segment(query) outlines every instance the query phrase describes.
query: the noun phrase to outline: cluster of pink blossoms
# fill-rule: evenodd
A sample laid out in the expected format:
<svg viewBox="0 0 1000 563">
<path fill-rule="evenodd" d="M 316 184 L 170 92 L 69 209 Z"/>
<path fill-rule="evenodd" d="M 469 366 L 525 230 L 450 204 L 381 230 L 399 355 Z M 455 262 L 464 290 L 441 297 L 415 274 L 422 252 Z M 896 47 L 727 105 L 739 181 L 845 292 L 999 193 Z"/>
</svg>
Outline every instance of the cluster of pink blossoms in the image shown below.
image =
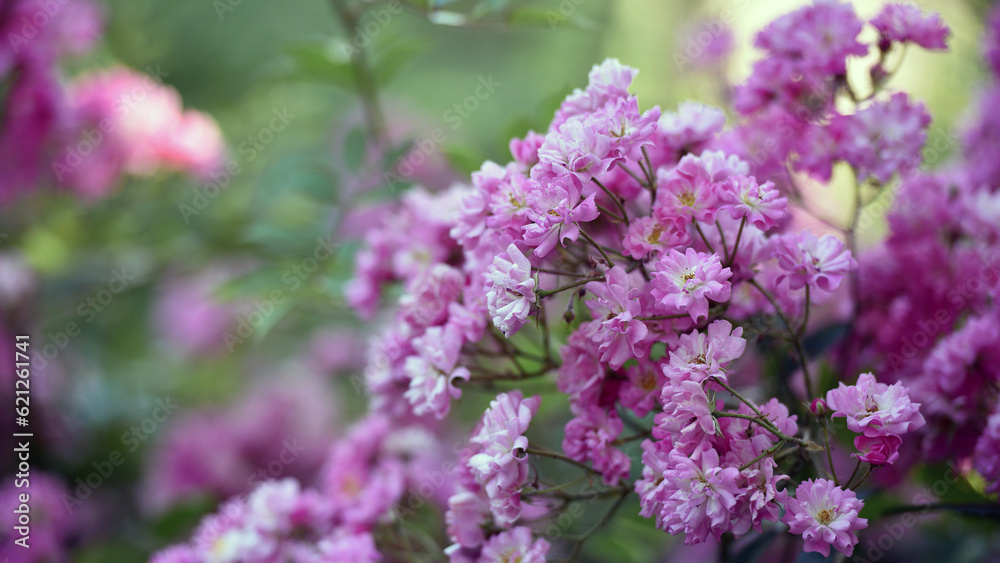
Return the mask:
<svg viewBox="0 0 1000 563">
<path fill-rule="evenodd" d="M 0 49 L 0 76 L 9 87 L 2 104 L 3 126 L 0 136 L 0 200 L 10 200 L 43 184 L 68 189 L 89 200 L 109 195 L 123 174 L 149 176 L 162 169 L 206 178 L 221 166 L 226 147 L 216 123 L 204 113 L 183 109 L 178 92 L 162 84 L 162 78 L 119 67 L 75 77 L 67 86 L 58 67 L 62 58 L 87 53 L 101 37 L 102 19 L 99 9 L 91 0 L 67 0 L 54 4 L 41 0 L 4 0 L 0 7 L 0 34 L 5 38 Z"/>
<path fill-rule="evenodd" d="M 383 560 L 373 540 L 380 526 L 392 520 L 394 513 L 413 512 L 428 502 L 442 504 L 451 490 L 441 469 L 439 442 L 426 428 L 401 426 L 384 417 L 372 415 L 358 422 L 345 437 L 335 443 L 316 486 L 304 487 L 294 478 L 263 482 L 246 495 L 234 498 L 221 505 L 218 511 L 203 520 L 189 542 L 162 550 L 151 560 L 155 563 L 266 563 L 281 561 L 300 563 L 372 563 Z"/>
<path fill-rule="evenodd" d="M 740 324 L 771 317 L 773 332 L 799 340 L 809 325 L 809 311 L 827 302 L 835 309 L 851 299 L 845 279 L 859 267 L 853 252 L 835 235 L 791 230 L 793 209 L 802 202 L 793 171 L 827 180 L 836 161 L 852 165 L 860 182 L 887 182 L 918 165 L 930 117 L 905 95 L 863 96 L 846 79 L 847 60 L 870 50 L 858 39 L 864 25 L 848 4 L 820 1 L 775 21 L 758 36 L 757 45 L 768 53 L 737 92 L 735 105 L 744 118 L 727 132 L 722 111 L 695 103 L 683 103 L 675 114 L 641 109 L 629 89 L 637 71 L 611 60 L 594 67 L 587 87 L 567 96 L 544 135 L 532 132 L 511 142 L 512 161 L 504 165 L 486 162 L 468 187 L 457 186 L 436 197 L 416 192 L 382 228 L 371 231 L 348 296 L 363 310 L 372 310 L 384 282 L 402 280 L 405 291 L 393 329 L 376 340 L 367 384 L 375 405 L 403 416 L 447 416 L 450 401 L 475 382 L 528 379 L 558 371 L 558 388 L 569 396 L 570 411 L 560 455 L 591 468 L 609 488 L 629 483 L 632 462 L 623 448 L 625 420 L 655 415 L 650 438 L 643 442 L 642 477 L 633 483 L 644 513 L 669 533 L 684 533 L 688 543 L 742 535 L 781 519 L 805 539 L 806 550 L 851 552 L 866 521 L 857 515 L 862 505 L 849 487 L 824 478 L 792 487 L 776 456 L 832 448 L 798 437 L 802 414 L 813 429 L 827 426 L 826 413 L 792 413 L 776 399 L 755 403 L 730 385 L 748 344 Z M 538 405 L 515 394 L 503 394 L 492 404 L 455 476 L 461 487 L 449 504 L 452 561 L 473 561 L 489 540 L 488 530 L 515 529 L 529 508 L 535 519 L 553 509 L 526 478 L 527 424 Z M 918 429 L 924 421 L 902 385 L 885 385 L 866 373 L 856 385 L 831 391 L 826 402 L 858 432 L 856 457 L 872 466 L 894 463 L 904 434 Z M 874 89 L 884 86 L 883 66 L 893 47 L 910 43 L 938 50 L 949 32 L 937 17 L 891 4 L 873 20 L 882 55 L 872 71 Z M 802 362 L 796 391 L 804 402 L 819 398 L 800 344 L 790 352 Z M 552 351 L 555 311 L 562 314 L 566 338 L 558 358 Z M 414 300 L 433 313 L 427 323 L 407 315 Z M 761 154 L 759 144 L 776 127 L 787 134 Z M 842 96 L 855 101 L 855 112 L 842 112 L 833 100 Z M 430 357 L 442 360 L 430 371 L 407 368 L 434 364 Z M 416 216 L 427 217 L 416 230 L 408 227 Z M 494 420 L 499 412 L 511 413 L 503 425 Z"/>
<path fill-rule="evenodd" d="M 892 63 L 907 46 L 943 50 L 949 31 L 938 17 L 901 4 L 888 4 L 870 23 L 876 44 L 861 42 L 866 24 L 847 3 L 821 0 L 777 19 L 754 42 L 766 53 L 733 96 L 738 118 L 728 129 L 724 111 L 688 101 L 672 112 L 642 109 L 629 90 L 637 71 L 610 59 L 592 69 L 587 86 L 567 96 L 546 131 L 510 141 L 510 163 L 485 162 L 468 184 L 437 193 L 414 188 L 367 234 L 346 299 L 363 317 L 373 318 L 389 285 L 402 287 L 390 324 L 371 344 L 364 382 L 378 419 L 403 428 L 440 428 L 456 400 L 486 392 L 494 398 L 448 470 L 450 487 L 440 487 L 450 561 L 457 563 L 526 562 L 578 554 L 582 544 L 550 535 L 547 527 L 581 499 L 617 498 L 637 495 L 640 514 L 689 543 L 729 541 L 769 529 L 787 530 L 808 552 L 852 554 L 873 513 L 862 517 L 868 476 L 882 483 L 902 479 L 919 452 L 958 456 L 985 477 L 987 492 L 1000 489 L 1000 417 L 997 413 L 1000 232 L 996 215 L 1000 171 L 995 158 L 1000 120 L 988 110 L 967 129 L 962 158 L 934 174 L 918 172 L 930 119 L 923 106 L 901 93 L 886 93 Z M 398 509 L 408 458 L 385 458 L 353 438 L 336 449 L 324 490 L 334 495 L 324 533 L 364 533 Z M 859 206 L 851 223 L 818 233 L 801 227 L 815 217 L 801 187 L 830 179 L 835 164 L 852 169 Z M 866 251 L 855 246 L 865 206 L 877 201 L 884 185 L 900 186 L 887 240 Z M 521 385 L 552 385 L 570 404 L 564 416 L 540 411 L 540 397 L 526 397 Z M 875 50 L 865 91 L 849 81 L 847 69 Z M 539 426 L 564 422 L 561 452 L 543 447 L 554 443 Z M 994 17 L 985 53 L 996 66 L 1000 18 Z M 586 473 L 587 485 L 544 470 L 547 463 Z M 821 332 L 838 334 L 822 359 L 810 339 Z M 995 82 L 984 94 L 983 109 L 1000 96 Z M 838 462 L 857 464 L 851 476 L 838 475 Z M 855 443 L 836 439 L 842 420 Z M 633 463 L 636 443 L 641 444 L 641 463 Z"/>
</svg>

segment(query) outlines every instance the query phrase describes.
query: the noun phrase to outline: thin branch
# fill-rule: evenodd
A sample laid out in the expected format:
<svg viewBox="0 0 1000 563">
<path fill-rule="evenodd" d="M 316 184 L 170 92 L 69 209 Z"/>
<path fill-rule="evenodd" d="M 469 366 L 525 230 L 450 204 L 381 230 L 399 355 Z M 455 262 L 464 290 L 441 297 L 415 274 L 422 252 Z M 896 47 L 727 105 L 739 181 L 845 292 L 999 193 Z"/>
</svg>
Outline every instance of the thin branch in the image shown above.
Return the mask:
<svg viewBox="0 0 1000 563">
<path fill-rule="evenodd" d="M 601 275 L 582 279 L 563 286 L 558 287 L 552 290 L 541 290 L 536 293 L 539 299 L 544 298 L 563 291 L 581 286 L 593 281 L 603 281 L 605 276 Z"/>
<path fill-rule="evenodd" d="M 721 244 L 723 249 L 723 256 L 725 264 L 729 264 L 732 260 L 730 257 L 726 240 L 722 227 L 718 220 L 716 220 L 715 223 L 718 231 L 720 235 Z"/>
<path fill-rule="evenodd" d="M 542 449 L 533 446 L 529 446 L 526 451 L 530 455 L 536 455 L 542 457 L 546 457 L 559 460 L 576 466 L 590 473 L 600 475 L 600 473 L 587 465 L 557 452 Z"/>
<path fill-rule="evenodd" d="M 744 216 L 741 221 L 737 235 L 734 244 L 732 252 L 729 259 L 726 264 L 726 267 L 730 267 L 735 260 L 737 255 L 737 251 L 739 246 L 744 228 L 747 222 L 746 216 Z"/>
<path fill-rule="evenodd" d="M 696 220 L 694 223 L 696 230 L 708 248 L 710 252 L 715 253 L 716 252 L 712 244 L 708 240 L 701 228 L 699 223 Z"/>
<path fill-rule="evenodd" d="M 788 319 L 782 311 L 773 295 L 769 292 L 754 279 L 747 280 L 765 296 L 775 309 L 776 313 L 785 325 L 791 337 L 792 343 L 799 357 L 805 381 L 808 397 L 809 400 L 815 397 L 814 390 L 810 374 L 808 368 L 808 360 L 803 348 L 799 337 L 796 333 Z"/>
<path fill-rule="evenodd" d="M 596 248 L 603 258 L 607 264 L 611 267 L 615 267 L 615 262 L 612 260 L 610 258 L 602 247 L 581 227 L 580 227 L 579 231 L 582 236 Z"/>
<path fill-rule="evenodd" d="M 570 557 L 570 561 L 575 561 L 579 555 L 585 542 L 607 524 L 615 514 L 631 491 L 630 489 L 625 489 L 618 498 L 602 519 L 580 537 L 578 538 Z"/>
<path fill-rule="evenodd" d="M 618 207 L 621 213 L 621 217 L 628 227 L 629 223 L 627 212 L 620 198 L 614 194 L 599 181 L 595 178 L 591 179 Z"/>
<path fill-rule="evenodd" d="M 832 457 L 832 449 L 829 438 L 828 427 L 826 418 L 824 416 L 822 423 L 826 453 L 832 477 L 836 486 L 839 486 L 839 480 L 836 474 L 834 464 Z"/>
</svg>

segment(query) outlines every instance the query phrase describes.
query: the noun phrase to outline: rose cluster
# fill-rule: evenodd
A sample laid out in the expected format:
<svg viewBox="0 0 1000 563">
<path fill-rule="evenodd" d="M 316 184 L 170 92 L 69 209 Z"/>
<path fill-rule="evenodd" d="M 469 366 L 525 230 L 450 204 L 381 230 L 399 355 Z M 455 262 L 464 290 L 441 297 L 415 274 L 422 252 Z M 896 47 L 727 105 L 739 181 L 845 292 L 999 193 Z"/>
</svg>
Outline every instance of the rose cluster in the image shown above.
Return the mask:
<svg viewBox="0 0 1000 563">
<path fill-rule="evenodd" d="M 396 286 L 394 317 L 373 340 L 364 379 L 374 419 L 397 429 L 437 429 L 463 394 L 500 389 L 449 467 L 449 486 L 440 488 L 451 562 L 540 561 L 580 549 L 585 537 L 567 546 L 535 535 L 579 499 L 616 498 L 616 504 L 635 493 L 641 515 L 692 545 L 779 527 L 801 538 L 804 551 L 851 555 L 868 523 L 858 492 L 870 477 L 895 485 L 922 454 L 969 459 L 993 493 L 1000 487 L 1000 456 L 998 287 L 1000 172 L 992 155 L 1000 148 L 1000 121 L 989 109 L 999 92 L 994 75 L 955 161 L 932 173 L 919 169 L 931 119 L 922 104 L 890 88 L 893 62 L 909 47 L 942 50 L 950 33 L 939 16 L 894 3 L 866 23 L 844 2 L 819 0 L 770 23 L 754 41 L 765 54 L 734 93 L 734 123 L 719 109 L 688 101 L 672 112 L 642 108 L 630 89 L 638 71 L 611 59 L 593 67 L 587 85 L 566 97 L 544 133 L 531 132 L 510 142 L 511 162 L 485 162 L 468 184 L 435 193 L 415 187 L 368 233 L 345 297 L 361 316 L 372 319 Z M 279 528 L 264 528 L 251 516 L 232 526 L 232 537 L 284 551 L 288 560 L 314 561 L 349 537 L 356 561 L 377 557 L 367 532 L 394 519 L 413 460 L 371 453 L 393 441 L 361 429 L 335 448 L 323 497 L 306 509 L 289 502 L 285 514 L 308 514 L 305 524 L 281 515 Z M 816 186 L 830 181 L 836 169 L 847 172 L 854 195 L 853 214 L 846 226 L 823 219 L 810 205 Z M 560 452 L 546 448 L 546 428 L 531 428 L 543 409 L 540 396 L 526 396 L 523 385 L 553 382 L 568 404 Z M 867 207 L 898 188 L 885 242 L 860 250 L 857 234 Z M 585 474 L 592 482 L 580 493 L 561 475 L 536 470 L 542 458 Z M 838 339 L 823 357 L 805 344 L 817 331 L 839 326 Z M 996 74 L 1000 47 L 1000 15 L 994 15 L 984 51 Z M 864 84 L 848 79 L 848 64 L 870 64 Z M 291 555 L 303 537 L 312 539 L 315 559 Z M 851 476 L 838 475 L 836 460 L 855 464 Z M 931 326 L 922 345 L 908 336 Z M 835 435 L 845 425 L 853 444 Z"/>
<path fill-rule="evenodd" d="M 103 18 L 97 6 L 89 0 L 5 0 L 0 7 L 0 34 L 5 38 L 0 48 L 0 77 L 6 86 L 0 110 L 4 116 L 0 136 L 0 201 L 9 201 L 41 184 L 67 189 L 88 200 L 104 197 L 113 191 L 122 175 L 150 176 L 162 169 L 203 177 L 219 169 L 224 151 L 224 143 L 216 122 L 205 114 L 183 108 L 178 92 L 162 83 L 165 73 L 153 67 L 148 74 L 121 67 L 86 73 L 67 81 L 58 65 L 67 57 L 82 55 L 91 50 L 100 38 Z"/>
</svg>

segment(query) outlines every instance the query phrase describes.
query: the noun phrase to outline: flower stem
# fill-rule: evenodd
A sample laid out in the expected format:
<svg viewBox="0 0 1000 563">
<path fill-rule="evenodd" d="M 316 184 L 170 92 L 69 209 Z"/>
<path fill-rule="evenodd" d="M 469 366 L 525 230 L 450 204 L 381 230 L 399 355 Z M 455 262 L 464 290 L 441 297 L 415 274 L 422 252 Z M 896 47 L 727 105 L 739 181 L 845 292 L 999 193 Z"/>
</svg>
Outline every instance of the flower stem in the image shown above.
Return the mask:
<svg viewBox="0 0 1000 563">
<path fill-rule="evenodd" d="M 591 179 L 617 206 L 621 213 L 621 218 L 628 227 L 629 222 L 626 209 L 619 197 L 614 194 L 599 181 L 595 178 Z"/>
<path fill-rule="evenodd" d="M 735 260 L 737 255 L 737 250 L 739 246 L 741 239 L 743 231 L 747 221 L 746 216 L 744 216 L 741 221 L 739 229 L 734 244 L 731 254 L 726 264 L 726 267 L 730 267 Z"/>
<path fill-rule="evenodd" d="M 588 472 L 600 475 L 600 473 L 587 465 L 562 454 L 557 452 L 547 450 L 532 446 L 529 446 L 526 451 L 530 455 L 535 455 L 559 460 L 576 466 Z"/>
<path fill-rule="evenodd" d="M 580 234 L 597 249 L 605 261 L 610 267 L 614 267 L 615 265 L 614 261 L 610 258 L 603 248 L 580 226 Z"/>
<path fill-rule="evenodd" d="M 833 479 L 836 486 L 839 486 L 839 480 L 836 474 L 832 457 L 832 449 L 829 438 L 827 421 L 824 416 L 822 420 L 822 424 L 824 436 L 826 454 Z"/>
<path fill-rule="evenodd" d="M 801 343 L 799 335 L 796 333 L 788 319 L 782 311 L 773 295 L 769 292 L 754 279 L 751 279 L 747 281 L 762 293 L 774 307 L 775 311 L 786 327 L 789 333 L 793 345 L 799 358 L 802 369 L 807 391 L 808 400 L 816 397 L 808 367 L 808 360 Z"/>
<path fill-rule="evenodd" d="M 552 290 L 541 290 L 537 292 L 539 299 L 543 298 L 571 289 L 581 286 L 593 281 L 604 281 L 604 275 L 581 279 L 576 281 L 556 288 Z"/>
</svg>

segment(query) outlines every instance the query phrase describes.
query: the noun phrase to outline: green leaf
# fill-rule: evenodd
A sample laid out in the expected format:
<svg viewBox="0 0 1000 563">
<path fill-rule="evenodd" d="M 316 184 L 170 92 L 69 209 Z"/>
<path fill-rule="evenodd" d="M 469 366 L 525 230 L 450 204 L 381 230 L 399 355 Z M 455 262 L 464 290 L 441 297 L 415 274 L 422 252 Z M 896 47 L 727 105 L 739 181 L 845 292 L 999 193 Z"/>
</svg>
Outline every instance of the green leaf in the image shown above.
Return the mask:
<svg viewBox="0 0 1000 563">
<path fill-rule="evenodd" d="M 216 503 L 208 497 L 201 497 L 190 502 L 186 502 L 170 509 L 153 523 L 153 533 L 166 542 L 171 542 L 183 540 L 199 522 L 203 516 L 212 511 Z"/>
<path fill-rule="evenodd" d="M 376 83 L 381 86 L 387 85 L 404 67 L 424 50 L 421 44 L 411 40 L 399 40 L 382 46 L 375 53 L 373 68 Z"/>
<path fill-rule="evenodd" d="M 263 322 L 256 326 L 252 337 L 255 344 L 259 343 L 264 340 L 274 327 L 278 325 L 295 307 L 295 301 L 286 296 L 285 300 L 274 306 L 274 310 L 269 314 L 263 315 Z"/>
<path fill-rule="evenodd" d="M 320 83 L 348 89 L 356 88 L 355 70 L 350 61 L 350 46 L 345 46 L 341 57 L 337 56 L 336 48 L 329 44 L 303 44 L 289 47 L 286 51 L 285 67 L 279 74 L 279 78 L 290 80 L 299 80 Z"/>
</svg>

